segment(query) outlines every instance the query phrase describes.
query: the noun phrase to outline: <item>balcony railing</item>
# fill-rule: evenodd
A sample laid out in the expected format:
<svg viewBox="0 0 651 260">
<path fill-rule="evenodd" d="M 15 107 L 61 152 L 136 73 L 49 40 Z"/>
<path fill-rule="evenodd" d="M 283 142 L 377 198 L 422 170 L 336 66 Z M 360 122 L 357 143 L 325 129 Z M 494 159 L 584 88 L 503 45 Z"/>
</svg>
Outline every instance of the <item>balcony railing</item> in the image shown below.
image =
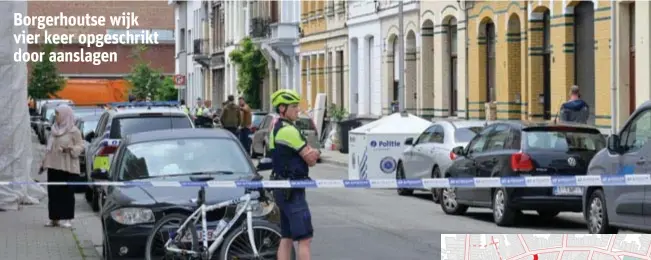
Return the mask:
<svg viewBox="0 0 651 260">
<path fill-rule="evenodd" d="M 210 65 L 210 56 L 209 43 L 208 39 L 200 38 L 202 39 L 195 39 L 193 42 L 193 57 L 195 61 L 199 63 L 203 66 L 205 67 L 209 67 Z"/>
<path fill-rule="evenodd" d="M 270 36 L 271 34 L 271 29 L 270 25 L 272 22 L 271 18 L 256 17 L 251 19 L 250 30 L 249 28 L 250 36 L 253 38 L 266 38 Z"/>
</svg>

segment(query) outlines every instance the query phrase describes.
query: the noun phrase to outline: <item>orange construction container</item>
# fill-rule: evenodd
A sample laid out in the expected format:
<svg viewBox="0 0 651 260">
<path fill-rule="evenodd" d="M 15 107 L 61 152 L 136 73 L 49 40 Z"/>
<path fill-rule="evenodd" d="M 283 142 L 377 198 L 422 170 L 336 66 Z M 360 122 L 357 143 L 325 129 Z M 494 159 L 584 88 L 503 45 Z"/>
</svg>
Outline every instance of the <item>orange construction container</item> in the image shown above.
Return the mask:
<svg viewBox="0 0 651 260">
<path fill-rule="evenodd" d="M 112 102 L 123 102 L 128 101 L 128 90 L 130 85 L 128 81 L 121 79 L 117 80 L 97 79 L 68 79 L 63 89 L 56 94 L 59 98 L 72 100 L 76 106 L 87 106 L 104 104 Z"/>
</svg>

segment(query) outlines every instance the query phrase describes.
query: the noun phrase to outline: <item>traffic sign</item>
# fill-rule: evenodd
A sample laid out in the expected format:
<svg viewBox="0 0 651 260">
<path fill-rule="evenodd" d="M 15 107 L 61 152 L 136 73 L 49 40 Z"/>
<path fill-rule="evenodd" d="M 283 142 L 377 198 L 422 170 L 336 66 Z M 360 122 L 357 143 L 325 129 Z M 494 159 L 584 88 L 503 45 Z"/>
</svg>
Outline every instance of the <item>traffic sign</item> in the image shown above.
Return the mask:
<svg viewBox="0 0 651 260">
<path fill-rule="evenodd" d="M 176 86 L 182 86 L 186 85 L 186 76 L 184 75 L 178 74 L 174 76 L 174 81 Z"/>
</svg>

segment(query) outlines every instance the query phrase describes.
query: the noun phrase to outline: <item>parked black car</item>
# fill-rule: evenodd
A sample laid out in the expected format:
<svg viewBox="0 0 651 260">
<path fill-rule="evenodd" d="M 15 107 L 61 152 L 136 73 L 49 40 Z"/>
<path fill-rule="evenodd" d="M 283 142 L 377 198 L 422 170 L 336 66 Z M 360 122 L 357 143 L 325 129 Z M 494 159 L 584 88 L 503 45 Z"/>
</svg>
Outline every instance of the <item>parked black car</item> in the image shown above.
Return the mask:
<svg viewBox="0 0 651 260">
<path fill-rule="evenodd" d="M 94 131 L 100 118 L 102 113 L 93 114 L 87 115 L 82 112 L 82 116 L 77 116 L 75 124 L 80 131 L 82 135 L 82 140 L 90 132 Z M 85 148 L 79 157 L 80 167 L 80 175 L 77 181 L 82 182 L 86 182 L 88 178 L 86 175 L 86 161 Z M 84 193 L 88 202 L 92 199 L 92 190 L 87 186 L 83 185 L 76 185 L 75 189 L 77 193 Z M 84 147 L 88 147 L 89 143 L 88 141 L 84 140 Z"/>
<path fill-rule="evenodd" d="M 585 125 L 575 125 L 540 122 L 497 122 L 487 127 L 481 132 L 465 147 L 457 147 L 452 150 L 458 157 L 444 175 L 453 178 L 539 176 L 586 175 L 588 165 L 595 154 L 605 147 L 605 139 L 597 128 Z M 581 187 L 482 188 L 463 188 L 449 188 L 441 190 L 441 207 L 446 214 L 455 215 L 464 214 L 470 206 L 492 208 L 495 223 L 500 226 L 512 225 L 520 210 L 536 210 L 542 218 L 552 218 L 563 211 L 582 212 L 581 196 L 583 191 Z"/>
<path fill-rule="evenodd" d="M 196 129 L 161 130 L 134 134 L 123 138 L 113 160 L 108 174 L 98 170 L 92 173 L 94 179 L 116 181 L 161 181 L 168 182 L 190 181 L 191 177 L 210 176 L 216 181 L 258 180 L 262 179 L 238 140 L 223 129 Z M 143 259 L 147 238 L 156 221 L 168 214 L 177 213 L 190 215 L 198 206 L 190 200 L 197 197 L 199 187 L 182 187 L 145 185 L 141 186 L 102 186 L 100 217 L 103 231 L 103 248 L 105 259 Z M 213 204 L 244 195 L 246 190 L 242 188 L 206 188 L 206 196 L 207 204 Z M 219 220 L 225 217 L 231 219 L 236 211 L 236 206 L 222 210 L 218 210 L 208 213 L 209 229 L 214 228 Z M 264 206 L 268 214 L 258 218 L 278 225 L 279 219 L 277 206 L 272 202 Z"/>
</svg>

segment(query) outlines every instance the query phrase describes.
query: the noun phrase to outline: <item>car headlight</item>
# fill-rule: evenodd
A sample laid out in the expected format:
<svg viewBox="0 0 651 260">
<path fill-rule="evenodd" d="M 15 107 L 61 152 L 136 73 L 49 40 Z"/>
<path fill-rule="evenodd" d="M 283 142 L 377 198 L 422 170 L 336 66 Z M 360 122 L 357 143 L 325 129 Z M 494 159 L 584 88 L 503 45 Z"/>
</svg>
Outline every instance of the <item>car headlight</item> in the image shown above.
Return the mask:
<svg viewBox="0 0 651 260">
<path fill-rule="evenodd" d="M 149 209 L 143 208 L 122 208 L 112 211 L 110 214 L 113 220 L 121 224 L 126 225 L 131 225 L 145 223 L 155 223 L 155 217 L 153 211 Z"/>
<path fill-rule="evenodd" d="M 272 201 L 261 202 L 259 201 L 251 201 L 250 203 L 252 216 L 255 217 L 262 217 L 267 215 L 272 212 L 276 204 Z M 236 212 L 239 212 L 245 204 L 244 203 L 237 205 Z"/>
</svg>

